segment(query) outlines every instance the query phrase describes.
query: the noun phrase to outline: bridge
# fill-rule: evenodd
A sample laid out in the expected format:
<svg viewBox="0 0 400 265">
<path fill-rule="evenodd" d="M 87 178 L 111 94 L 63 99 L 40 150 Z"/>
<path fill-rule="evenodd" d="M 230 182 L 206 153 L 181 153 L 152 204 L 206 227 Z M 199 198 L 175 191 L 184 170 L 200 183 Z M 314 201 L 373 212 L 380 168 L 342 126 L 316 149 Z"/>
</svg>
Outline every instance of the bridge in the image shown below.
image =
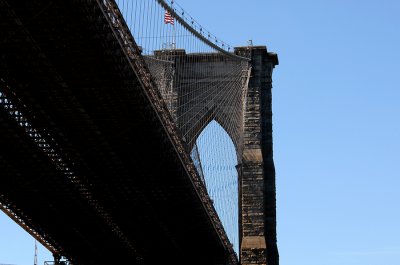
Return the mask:
<svg viewBox="0 0 400 265">
<path fill-rule="evenodd" d="M 2 210 L 54 254 L 56 265 L 63 256 L 73 265 L 102 264 L 260 264 L 277 265 L 279 261 L 276 239 L 275 175 L 272 150 L 272 116 L 271 103 L 272 71 L 279 61 L 276 54 L 268 52 L 265 46 L 231 47 L 210 33 L 185 12 L 177 3 L 160 0 L 124 0 L 18 1 L 0 0 L 0 205 Z M 213 173 L 226 189 L 221 197 L 222 188 L 210 189 L 210 171 L 221 166 L 203 155 L 198 139 L 210 124 L 222 127 L 232 141 L 236 158 L 235 174 L 224 178 L 217 170 Z M 222 153 L 225 149 L 217 145 L 208 147 Z"/>
</svg>

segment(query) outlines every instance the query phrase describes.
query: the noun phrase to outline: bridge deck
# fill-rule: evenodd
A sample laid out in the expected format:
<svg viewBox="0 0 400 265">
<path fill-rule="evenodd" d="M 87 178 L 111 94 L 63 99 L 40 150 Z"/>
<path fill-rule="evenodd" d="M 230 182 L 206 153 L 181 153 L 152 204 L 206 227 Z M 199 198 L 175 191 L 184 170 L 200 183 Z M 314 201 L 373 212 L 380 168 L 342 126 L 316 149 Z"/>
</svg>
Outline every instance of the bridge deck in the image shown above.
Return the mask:
<svg viewBox="0 0 400 265">
<path fill-rule="evenodd" d="M 179 158 L 161 123 L 127 61 L 104 16 L 94 1 L 0 1 L 0 74 L 26 106 L 21 106 L 35 127 L 50 134 L 77 175 L 90 190 L 94 198 L 109 215 L 128 240 L 129 244 L 124 243 L 78 191 L 38 148 L 4 110 L 0 110 L 0 169 L 1 175 L 0 194 L 14 205 L 14 210 L 24 212 L 27 223 L 77 264 L 98 264 L 137 263 L 152 264 L 169 261 L 174 263 L 207 264 L 224 264 L 228 255 Z"/>
</svg>

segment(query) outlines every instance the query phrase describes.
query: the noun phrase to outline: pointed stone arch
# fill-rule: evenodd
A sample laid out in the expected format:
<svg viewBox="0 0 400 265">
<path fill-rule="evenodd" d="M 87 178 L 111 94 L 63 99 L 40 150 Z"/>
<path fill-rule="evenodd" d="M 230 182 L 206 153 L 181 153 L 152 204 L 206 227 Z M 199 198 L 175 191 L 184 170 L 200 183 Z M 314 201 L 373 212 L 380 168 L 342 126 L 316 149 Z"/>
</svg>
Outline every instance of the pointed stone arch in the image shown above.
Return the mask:
<svg viewBox="0 0 400 265">
<path fill-rule="evenodd" d="M 229 239 L 233 246 L 235 251 L 239 254 L 239 208 L 238 204 L 239 192 L 239 177 L 236 168 L 238 161 L 237 152 L 231 138 L 223 127 L 214 119 L 202 130 L 197 140 L 197 146 L 202 165 L 202 172 L 204 172 L 204 179 L 209 196 L 214 201 L 214 206 L 223 225 Z M 228 211 L 225 209 L 231 209 Z"/>
<path fill-rule="evenodd" d="M 232 140 L 237 151 L 239 150 L 241 134 L 237 130 L 241 128 L 243 121 L 243 93 L 236 93 L 230 98 L 229 103 L 223 96 L 234 86 L 238 86 L 236 79 L 236 73 L 227 71 L 227 69 L 238 68 L 241 63 L 236 60 L 220 54 L 185 54 L 185 56 L 177 57 L 177 60 L 184 60 L 186 63 L 177 63 L 182 68 L 176 69 L 175 82 L 177 98 L 177 123 L 190 151 L 193 146 L 194 142 L 205 127 L 213 120 L 217 121 L 228 134 Z M 191 75 L 203 76 L 204 83 L 192 85 Z M 215 87 L 210 86 L 210 82 L 215 82 L 216 78 L 219 86 Z M 187 93 L 191 97 L 184 97 Z M 208 79 L 209 76 L 213 76 L 213 79 Z M 237 87 L 240 89 L 244 90 L 243 87 Z M 198 99 L 195 101 L 191 100 L 194 98 Z M 238 114 L 239 110 L 242 113 Z"/>
</svg>

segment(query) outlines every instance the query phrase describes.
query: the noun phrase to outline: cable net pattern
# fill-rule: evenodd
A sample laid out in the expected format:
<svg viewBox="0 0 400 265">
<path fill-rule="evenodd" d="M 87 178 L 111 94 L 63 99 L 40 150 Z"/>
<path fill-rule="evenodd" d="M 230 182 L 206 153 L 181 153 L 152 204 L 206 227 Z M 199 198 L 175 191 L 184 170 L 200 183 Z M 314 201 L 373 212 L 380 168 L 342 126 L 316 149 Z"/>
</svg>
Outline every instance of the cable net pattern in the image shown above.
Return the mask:
<svg viewBox="0 0 400 265">
<path fill-rule="evenodd" d="M 206 187 L 218 214 L 231 242 L 238 254 L 238 176 L 235 166 L 240 163 L 243 145 L 243 118 L 244 106 L 250 70 L 248 57 L 234 53 L 233 48 L 217 38 L 197 22 L 174 1 L 154 0 L 116 0 L 118 6 L 134 38 L 141 49 L 142 55 L 170 113 L 178 128 L 182 138 L 200 176 L 205 182 Z"/>
</svg>

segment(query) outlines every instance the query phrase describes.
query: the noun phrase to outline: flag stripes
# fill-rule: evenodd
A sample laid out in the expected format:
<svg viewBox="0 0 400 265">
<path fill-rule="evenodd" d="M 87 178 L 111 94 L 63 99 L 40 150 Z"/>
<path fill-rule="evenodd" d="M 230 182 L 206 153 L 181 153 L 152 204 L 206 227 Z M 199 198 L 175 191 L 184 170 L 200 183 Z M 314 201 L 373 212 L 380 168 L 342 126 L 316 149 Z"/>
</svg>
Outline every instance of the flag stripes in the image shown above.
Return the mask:
<svg viewBox="0 0 400 265">
<path fill-rule="evenodd" d="M 166 24 L 170 24 L 174 25 L 174 19 L 172 15 L 167 11 L 165 11 L 164 18 L 164 23 Z"/>
</svg>

